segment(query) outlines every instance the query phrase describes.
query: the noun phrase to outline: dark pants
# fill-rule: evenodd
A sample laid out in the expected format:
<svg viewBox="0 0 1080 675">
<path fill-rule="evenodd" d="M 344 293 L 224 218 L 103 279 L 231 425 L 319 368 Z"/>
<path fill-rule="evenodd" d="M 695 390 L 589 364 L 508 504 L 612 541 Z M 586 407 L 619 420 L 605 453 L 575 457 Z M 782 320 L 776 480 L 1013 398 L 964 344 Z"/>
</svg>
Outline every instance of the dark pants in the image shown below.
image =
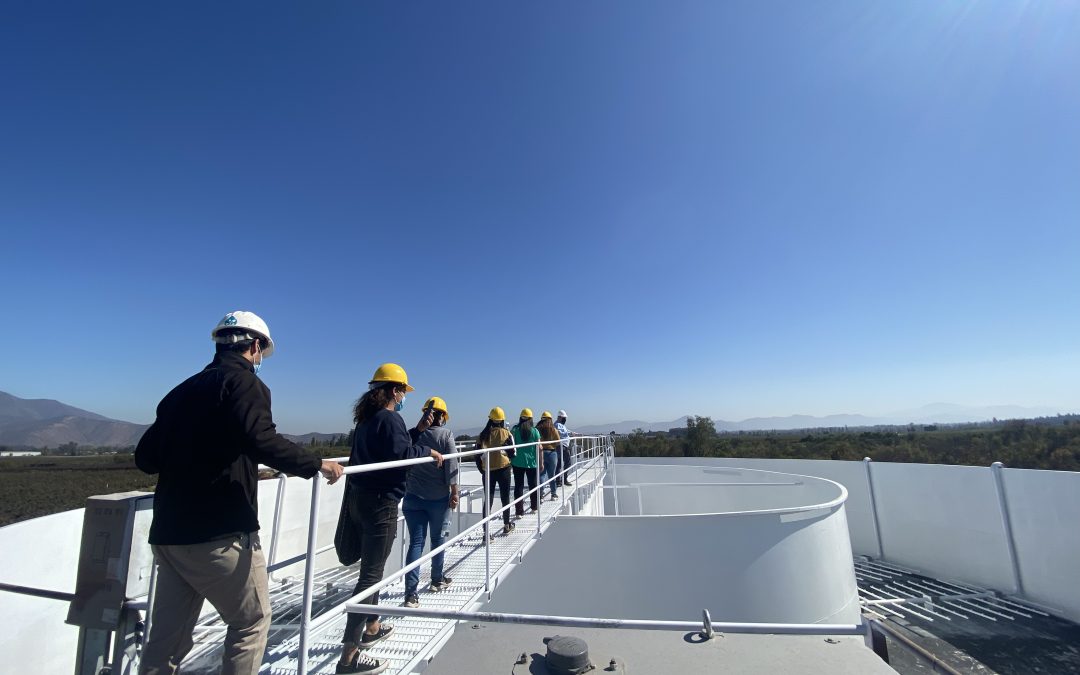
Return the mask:
<svg viewBox="0 0 1080 675">
<path fill-rule="evenodd" d="M 530 491 L 537 487 L 537 469 L 513 466 L 514 482 L 514 498 L 519 499 L 524 493 L 524 484 L 527 479 Z M 530 496 L 530 501 L 533 511 L 538 510 L 538 494 L 534 491 Z M 524 515 L 524 509 L 523 505 L 520 501 L 515 507 L 516 512 L 519 516 Z"/>
<path fill-rule="evenodd" d="M 500 469 L 490 470 L 491 484 L 486 486 L 488 506 L 489 510 L 494 501 L 494 491 L 496 486 L 498 486 L 501 504 L 505 508 L 510 503 L 511 479 L 511 467 L 507 466 Z M 504 508 L 502 513 L 503 520 L 505 525 L 509 525 L 511 518 L 510 510 Z M 490 515 L 490 511 L 486 511 L 485 516 Z M 488 528 L 485 525 L 485 534 Z"/>
<path fill-rule="evenodd" d="M 391 551 L 397 530 L 398 498 L 360 489 L 352 490 L 353 498 L 349 505 L 349 517 L 361 541 L 360 575 L 353 591 L 353 596 L 382 580 L 386 561 Z M 366 623 L 378 621 L 380 616 L 349 613 L 342 642 L 359 643 L 362 636 L 358 631 L 363 629 Z M 377 593 L 358 601 L 365 604 L 378 604 L 379 597 Z"/>
</svg>

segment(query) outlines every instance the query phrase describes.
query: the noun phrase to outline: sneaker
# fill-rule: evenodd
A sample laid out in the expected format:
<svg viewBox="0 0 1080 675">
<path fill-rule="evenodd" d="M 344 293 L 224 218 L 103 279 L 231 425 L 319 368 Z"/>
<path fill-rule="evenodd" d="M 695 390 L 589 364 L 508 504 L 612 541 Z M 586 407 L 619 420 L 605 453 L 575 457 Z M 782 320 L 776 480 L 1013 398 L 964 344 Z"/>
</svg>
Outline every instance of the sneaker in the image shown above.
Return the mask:
<svg viewBox="0 0 1080 675">
<path fill-rule="evenodd" d="M 419 602 L 418 595 L 414 592 L 412 593 L 407 593 L 403 605 L 404 607 L 413 608 L 419 607 Z"/>
<path fill-rule="evenodd" d="M 557 494 L 552 493 L 550 496 L 550 500 L 552 501 L 556 501 L 559 499 L 558 498 Z"/>
<path fill-rule="evenodd" d="M 357 652 L 356 656 L 352 662 L 347 664 L 338 663 L 335 672 L 337 674 L 352 674 L 357 673 L 374 674 L 383 672 L 388 666 L 388 661 L 378 659 L 368 656 L 362 652 Z"/>
<path fill-rule="evenodd" d="M 430 589 L 433 591 L 441 591 L 449 587 L 452 582 L 451 578 L 444 576 L 441 580 L 437 581 L 432 581 L 430 584 Z"/>
<path fill-rule="evenodd" d="M 513 531 L 515 528 L 515 523 L 512 522 L 504 524 L 503 529 L 503 534 L 506 535 Z"/>
<path fill-rule="evenodd" d="M 567 486 L 572 486 L 572 483 L 568 480 L 564 480 L 562 484 L 562 485 Z"/>
<path fill-rule="evenodd" d="M 393 631 L 393 626 L 382 625 L 377 633 L 373 635 L 368 633 L 365 629 L 361 641 L 358 645 L 358 649 L 366 649 L 371 647 L 378 643 L 383 641 L 391 635 Z M 355 672 L 370 672 L 368 671 L 352 671 Z M 380 671 L 369 671 L 372 672 L 382 672 Z"/>
</svg>

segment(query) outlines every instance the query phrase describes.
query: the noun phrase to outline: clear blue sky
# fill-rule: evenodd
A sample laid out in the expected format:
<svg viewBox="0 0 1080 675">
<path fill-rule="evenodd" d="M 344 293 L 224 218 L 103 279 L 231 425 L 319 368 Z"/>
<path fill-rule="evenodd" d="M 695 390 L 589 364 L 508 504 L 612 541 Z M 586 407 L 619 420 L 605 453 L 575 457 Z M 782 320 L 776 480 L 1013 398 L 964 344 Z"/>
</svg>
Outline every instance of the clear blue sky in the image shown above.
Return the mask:
<svg viewBox="0 0 1080 675">
<path fill-rule="evenodd" d="M 381 361 L 399 361 L 419 389 L 406 406 L 410 420 L 428 394 L 447 398 L 456 427 L 478 426 L 491 405 L 570 410 L 572 424 L 671 419 L 687 412 L 734 420 L 757 415 L 879 413 L 933 402 L 1041 405 L 1080 411 L 1080 3 L 1073 1 L 610 2 L 7 3 L 0 12 L 0 226 L 3 241 L 0 389 L 24 397 L 54 398 L 121 419 L 146 422 L 167 390 L 210 360 L 209 330 L 228 309 L 251 309 L 266 318 L 279 348 L 263 370 L 279 425 L 286 432 L 346 430 L 351 404 Z"/>
</svg>

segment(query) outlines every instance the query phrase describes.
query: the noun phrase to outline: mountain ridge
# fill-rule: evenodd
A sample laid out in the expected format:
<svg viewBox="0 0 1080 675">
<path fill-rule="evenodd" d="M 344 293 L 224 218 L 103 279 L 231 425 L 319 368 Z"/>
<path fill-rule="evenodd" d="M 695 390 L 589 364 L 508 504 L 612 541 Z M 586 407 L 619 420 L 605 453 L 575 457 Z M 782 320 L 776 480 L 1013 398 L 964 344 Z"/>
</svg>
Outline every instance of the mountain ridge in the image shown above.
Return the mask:
<svg viewBox="0 0 1080 675">
<path fill-rule="evenodd" d="M 135 445 L 148 426 L 110 418 L 51 399 L 24 399 L 0 391 L 0 445 L 32 448 L 53 447 L 73 442 L 84 446 L 123 447 Z M 950 424 L 987 421 L 994 419 L 1016 419 L 1052 416 L 1066 412 L 1044 407 L 1027 407 L 1014 405 L 970 406 L 936 401 L 920 407 L 877 416 L 848 413 L 819 416 L 797 414 L 786 416 L 754 417 L 739 421 L 713 420 L 718 431 L 784 431 L 819 428 L 897 426 L 912 424 Z M 665 431 L 686 426 L 687 415 L 672 420 L 655 422 L 636 420 L 571 427 L 573 431 L 583 434 L 630 433 L 638 428 L 647 431 Z M 282 434 L 296 443 L 324 442 L 348 434 L 348 430 L 336 433 L 309 432 L 302 434 Z M 456 435 L 476 436 L 483 428 L 478 426 L 455 430 Z"/>
</svg>

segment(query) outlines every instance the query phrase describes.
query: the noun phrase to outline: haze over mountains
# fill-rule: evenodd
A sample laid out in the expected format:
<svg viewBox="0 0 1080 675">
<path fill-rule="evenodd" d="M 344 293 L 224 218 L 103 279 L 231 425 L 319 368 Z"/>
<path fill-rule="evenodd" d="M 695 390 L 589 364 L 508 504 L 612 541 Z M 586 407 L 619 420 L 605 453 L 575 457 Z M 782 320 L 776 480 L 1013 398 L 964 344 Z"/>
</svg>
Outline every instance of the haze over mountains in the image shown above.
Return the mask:
<svg viewBox="0 0 1080 675">
<path fill-rule="evenodd" d="M 995 419 L 1023 419 L 1052 416 L 1072 411 L 1058 410 L 1041 407 L 1027 407 L 1012 405 L 986 406 L 966 406 L 948 403 L 934 403 L 919 408 L 894 412 L 883 416 L 869 416 L 858 414 L 839 414 L 824 416 L 794 415 L 779 417 L 756 417 L 739 421 L 713 420 L 718 431 L 746 431 L 789 430 L 819 428 L 886 426 L 915 424 L 953 424 L 988 421 Z M 648 431 L 663 431 L 686 426 L 686 415 L 674 420 L 649 423 L 639 420 L 630 420 L 608 425 L 589 425 L 573 429 L 580 433 L 593 434 L 614 431 L 618 433 L 629 433 L 638 428 Z"/>
<path fill-rule="evenodd" d="M 73 442 L 81 446 L 99 446 L 122 447 L 136 444 L 147 426 L 109 418 L 50 399 L 23 399 L 0 391 L 0 445 L 12 447 L 54 447 Z M 973 407 L 947 403 L 935 403 L 915 409 L 899 411 L 883 416 L 869 416 L 857 414 L 841 414 L 825 416 L 794 415 L 781 417 L 757 417 L 736 422 L 714 419 L 717 431 L 790 430 L 829 427 L 852 427 L 917 424 L 947 424 L 1051 416 L 1072 411 L 1010 405 Z M 646 431 L 663 431 L 686 426 L 686 416 L 674 420 L 654 422 L 631 420 L 607 424 L 575 426 L 569 425 L 575 432 L 587 434 L 614 432 L 624 434 L 640 428 Z M 322 442 L 340 434 L 348 434 L 345 430 L 337 433 L 309 433 L 285 436 L 299 443 L 308 443 L 313 437 Z M 456 434 L 476 435 L 483 427 L 453 429 Z"/>
</svg>

